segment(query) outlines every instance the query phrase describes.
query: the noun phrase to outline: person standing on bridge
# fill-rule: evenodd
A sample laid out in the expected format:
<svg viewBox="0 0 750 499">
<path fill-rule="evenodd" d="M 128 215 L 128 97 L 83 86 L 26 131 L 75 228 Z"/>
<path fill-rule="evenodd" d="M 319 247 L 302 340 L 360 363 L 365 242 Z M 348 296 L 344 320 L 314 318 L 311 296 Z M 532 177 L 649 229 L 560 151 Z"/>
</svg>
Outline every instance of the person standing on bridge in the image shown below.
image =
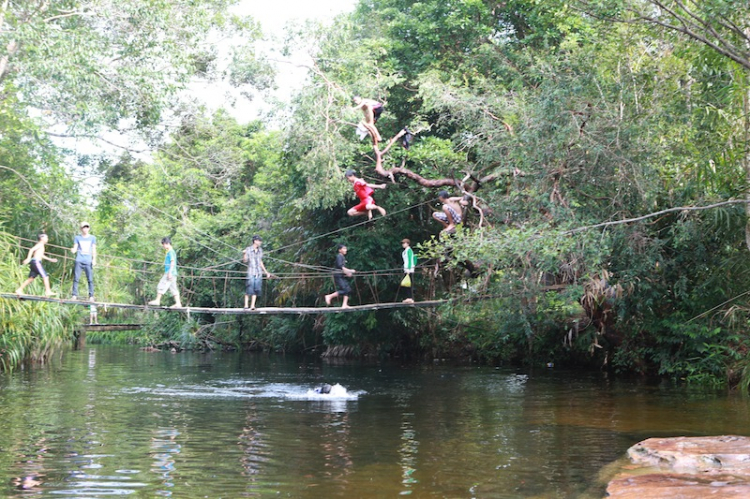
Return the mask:
<svg viewBox="0 0 750 499">
<path fill-rule="evenodd" d="M 346 262 L 347 246 L 340 243 L 337 247 L 337 254 L 334 266 L 336 270 L 334 272 L 334 279 L 336 290 L 332 293 L 324 296 L 326 304 L 330 306 L 332 299 L 342 296 L 342 308 L 349 308 L 348 302 L 351 289 L 349 282 L 345 277 L 350 277 L 356 271 L 346 267 Z"/>
<path fill-rule="evenodd" d="M 148 302 L 148 305 L 159 306 L 161 298 L 167 291 L 170 291 L 174 297 L 175 302 L 172 308 L 182 308 L 180 297 L 177 285 L 177 260 L 176 253 L 172 246 L 170 237 L 165 237 L 160 241 L 166 252 L 164 265 L 165 271 L 157 286 L 157 295 L 156 299 Z"/>
<path fill-rule="evenodd" d="M 94 290 L 93 269 L 96 264 L 96 259 L 97 255 L 96 248 L 96 237 L 90 234 L 90 226 L 88 222 L 82 222 L 80 225 L 81 235 L 74 236 L 74 244 L 70 251 L 77 256 L 75 258 L 72 296 L 72 300 L 78 300 L 78 288 L 82 270 L 86 274 L 88 285 L 88 291 L 89 301 L 94 301 Z"/>
<path fill-rule="evenodd" d="M 47 260 L 53 262 L 57 262 L 56 258 L 50 258 L 45 255 L 45 245 L 48 241 L 48 235 L 43 233 L 38 236 L 38 242 L 29 250 L 27 258 L 21 263 L 30 265 L 30 271 L 28 279 L 15 291 L 15 295 L 21 295 L 25 287 L 32 283 L 37 276 L 42 276 L 45 288 L 45 296 L 49 297 L 55 294 L 51 291 L 49 277 L 42 265 L 42 260 Z"/>
<path fill-rule="evenodd" d="M 417 261 L 413 251 L 410 246 L 410 239 L 402 239 L 402 246 L 404 249 L 402 253 L 403 265 L 405 275 L 401 282 L 400 287 L 405 293 L 406 297 L 403 301 L 403 303 L 414 303 L 412 290 L 413 288 L 414 280 L 413 276 Z"/>
<path fill-rule="evenodd" d="M 265 267 L 262 260 L 263 256 L 262 243 L 262 238 L 258 235 L 252 236 L 252 245 L 245 249 L 243 253 L 243 262 L 248 264 L 246 287 L 246 292 L 244 296 L 244 309 L 248 309 L 248 300 L 251 295 L 250 306 L 250 310 L 255 310 L 256 301 L 257 297 L 261 295 L 262 287 L 262 276 L 264 273 L 269 280 L 272 277 Z"/>
</svg>

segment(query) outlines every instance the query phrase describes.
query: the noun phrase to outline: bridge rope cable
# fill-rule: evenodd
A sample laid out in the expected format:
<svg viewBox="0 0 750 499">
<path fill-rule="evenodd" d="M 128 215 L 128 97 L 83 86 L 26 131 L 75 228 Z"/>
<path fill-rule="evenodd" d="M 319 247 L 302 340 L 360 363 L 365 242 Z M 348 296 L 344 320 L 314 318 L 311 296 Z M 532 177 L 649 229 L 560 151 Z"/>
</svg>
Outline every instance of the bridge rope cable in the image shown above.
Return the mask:
<svg viewBox="0 0 750 499">
<path fill-rule="evenodd" d="M 189 277 L 192 279 L 214 279 L 219 278 L 233 280 L 246 280 L 246 270 L 225 270 L 197 267 L 185 266 L 181 265 L 180 270 L 189 270 L 201 272 L 206 271 L 215 272 L 220 275 L 207 276 L 201 275 Z M 331 274 L 330 270 L 326 269 L 322 271 L 302 273 L 298 272 L 274 272 L 275 279 L 290 279 L 328 278 Z M 357 276 L 391 276 L 403 274 L 403 269 L 399 268 L 380 269 L 357 272 Z M 163 274 L 162 270 L 152 270 L 118 266 L 110 264 L 104 264 L 97 267 L 115 269 L 142 274 L 159 275 Z M 164 264 L 159 262 L 99 254 L 100 258 L 105 255 L 114 258 L 120 258 L 137 263 L 144 263 L 158 267 Z M 45 251 L 46 255 L 67 260 L 75 260 L 75 256 L 64 253 Z M 48 243 L 44 246 L 69 251 L 68 247 Z M 11 235 L 16 239 L 30 243 L 36 243 L 33 240 L 19 236 Z M 27 250 L 33 245 L 19 247 Z M 275 259 L 285 263 L 285 260 Z M 231 273 L 235 275 L 226 275 Z"/>
<path fill-rule="evenodd" d="M 140 200 L 129 198 L 135 205 L 144 204 L 149 208 L 177 222 L 180 222 L 181 226 L 198 234 L 208 239 L 216 242 L 231 249 L 233 254 L 241 253 L 243 250 L 227 243 L 224 241 L 196 228 L 190 219 L 180 219 L 144 201 Z M 181 234 L 181 236 L 198 245 L 208 249 L 218 255 L 227 260 L 223 265 L 232 265 L 243 262 L 233 256 L 230 257 L 213 248 L 207 246 L 186 234 Z M 310 266 L 293 262 L 283 262 L 291 265 L 306 268 L 312 268 L 330 273 L 333 269 L 329 267 L 317 266 Z M 121 200 L 126 201 L 125 194 L 114 192 Z M 206 270 L 212 270 L 218 266 L 206 267 Z M 269 253 L 268 250 L 263 253 Z"/>
<path fill-rule="evenodd" d="M 343 231 L 352 229 L 362 225 L 365 225 L 376 220 L 381 220 L 387 217 L 413 209 L 433 202 L 433 199 L 415 204 L 399 210 L 394 211 L 390 211 L 384 216 L 375 218 L 372 220 L 368 220 L 334 230 L 330 232 L 307 238 L 307 239 L 276 248 L 268 252 L 280 251 L 325 237 L 333 235 Z"/>
<path fill-rule="evenodd" d="M 146 202 L 135 200 L 136 204 L 141 202 L 150 208 L 175 221 L 182 223 L 182 226 L 186 226 L 186 222 L 192 225 L 188 228 L 203 236 L 229 248 L 235 253 L 241 253 L 242 249 L 238 248 L 207 233 L 196 228 L 190 219 L 180 219 Z M 277 248 L 265 251 L 264 254 L 267 255 L 295 246 L 338 233 L 343 231 L 352 229 L 372 222 L 370 219 L 365 221 L 341 228 Z M 268 256 L 268 260 L 275 260 L 293 266 L 318 270 L 330 273 L 336 269 L 325 266 L 304 264 L 296 262 L 292 262 Z M 373 220 L 378 220 L 419 207 L 426 204 L 433 202 L 433 200 L 428 200 L 388 213 L 383 217 L 379 217 Z M 227 258 L 214 248 L 211 248 L 188 236 L 183 236 L 196 244 L 205 248 L 209 249 L 220 256 Z M 239 263 L 243 263 L 238 259 L 233 257 L 229 257 L 227 262 L 220 265 L 229 265 Z M 126 200 L 124 194 L 119 194 L 120 199 Z M 218 266 L 212 266 L 205 269 L 210 270 Z M 366 271 L 358 274 L 366 275 Z"/>
</svg>

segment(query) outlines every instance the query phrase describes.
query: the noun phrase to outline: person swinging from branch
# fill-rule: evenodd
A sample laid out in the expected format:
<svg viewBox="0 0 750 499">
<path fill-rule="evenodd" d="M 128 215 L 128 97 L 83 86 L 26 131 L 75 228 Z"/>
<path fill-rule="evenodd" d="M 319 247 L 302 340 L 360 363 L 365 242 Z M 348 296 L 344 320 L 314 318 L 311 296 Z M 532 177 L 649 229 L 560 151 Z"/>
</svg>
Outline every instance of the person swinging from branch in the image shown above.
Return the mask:
<svg viewBox="0 0 750 499">
<path fill-rule="evenodd" d="M 345 176 L 348 181 L 353 184 L 354 191 L 360 200 L 360 203 L 347 211 L 348 216 L 359 216 L 367 213 L 368 219 L 372 219 L 372 210 L 378 210 L 382 217 L 386 215 L 386 210 L 376 205 L 372 195 L 375 189 L 385 189 L 387 184 L 370 184 L 357 177 L 354 171 L 350 169 L 345 172 Z"/>
<path fill-rule="evenodd" d="M 370 99 L 365 99 L 359 96 L 356 96 L 352 99 L 356 106 L 352 109 L 361 109 L 365 117 L 360 122 L 358 128 L 362 127 L 368 132 L 371 137 L 373 142 L 373 146 L 377 147 L 378 143 L 382 141 L 382 138 L 376 126 L 377 121 L 384 110 L 384 104 L 378 101 Z"/>
<path fill-rule="evenodd" d="M 454 234 L 458 225 L 462 223 L 462 206 L 467 206 L 468 202 L 462 197 L 450 197 L 448 191 L 439 191 L 438 198 L 442 205 L 442 211 L 432 213 L 433 218 L 442 224 L 444 227 L 440 234 Z"/>
</svg>

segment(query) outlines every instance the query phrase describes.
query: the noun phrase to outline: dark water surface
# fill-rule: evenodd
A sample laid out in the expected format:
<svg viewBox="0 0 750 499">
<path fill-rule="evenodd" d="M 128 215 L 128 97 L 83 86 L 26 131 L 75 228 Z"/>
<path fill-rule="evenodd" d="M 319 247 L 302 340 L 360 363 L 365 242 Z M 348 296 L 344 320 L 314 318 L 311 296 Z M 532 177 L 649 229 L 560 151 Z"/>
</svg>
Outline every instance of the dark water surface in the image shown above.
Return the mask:
<svg viewBox="0 0 750 499">
<path fill-rule="evenodd" d="M 581 374 L 551 370 L 527 372 L 478 367 L 372 365 L 358 364 L 331 365 L 279 356 L 237 354 L 145 353 L 135 348 L 94 347 L 66 354 L 58 364 L 31 371 L 0 375 L 0 497 L 92 498 L 109 496 L 199 498 L 288 497 L 300 498 L 441 497 L 450 498 L 558 498 L 603 497 L 603 468 L 623 456 L 628 447 L 650 436 L 749 434 L 750 403 L 743 397 L 609 379 L 603 374 Z M 349 390 L 345 396 L 328 399 L 308 392 L 321 382 L 339 383 Z"/>
</svg>

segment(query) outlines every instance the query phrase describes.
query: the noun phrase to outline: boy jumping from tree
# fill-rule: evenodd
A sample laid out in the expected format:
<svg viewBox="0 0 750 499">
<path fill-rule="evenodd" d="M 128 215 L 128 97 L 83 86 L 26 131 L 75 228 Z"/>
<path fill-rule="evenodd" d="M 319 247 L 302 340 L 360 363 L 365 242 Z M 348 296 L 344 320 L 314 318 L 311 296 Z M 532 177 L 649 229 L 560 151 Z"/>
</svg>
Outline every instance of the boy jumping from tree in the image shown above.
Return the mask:
<svg viewBox="0 0 750 499">
<path fill-rule="evenodd" d="M 382 216 L 386 216 L 386 210 L 376 205 L 372 195 L 375 189 L 385 189 L 387 184 L 370 184 L 361 179 L 356 177 L 354 170 L 347 170 L 345 174 L 346 178 L 353 186 L 354 191 L 360 200 L 359 204 L 349 209 L 347 213 L 350 216 L 359 216 L 367 213 L 368 219 L 372 219 L 372 210 L 378 210 Z"/>
<path fill-rule="evenodd" d="M 382 138 L 375 125 L 383 111 L 384 107 L 383 103 L 370 99 L 364 99 L 360 96 L 356 96 L 352 99 L 355 105 L 354 109 L 359 109 L 363 111 L 364 116 L 360 124 L 365 128 L 372 138 L 373 144 L 376 148 L 378 143 L 382 141 Z"/>
<path fill-rule="evenodd" d="M 50 258 L 45 255 L 45 245 L 48 240 L 48 236 L 43 233 L 38 236 L 38 242 L 29 250 L 27 258 L 23 260 L 23 264 L 30 264 L 30 271 L 28 279 L 15 291 L 15 295 L 22 295 L 24 288 L 33 282 L 37 276 L 42 276 L 45 288 L 45 296 L 49 297 L 54 295 L 50 288 L 49 277 L 42 265 L 42 260 L 57 262 L 56 258 Z"/>
</svg>

